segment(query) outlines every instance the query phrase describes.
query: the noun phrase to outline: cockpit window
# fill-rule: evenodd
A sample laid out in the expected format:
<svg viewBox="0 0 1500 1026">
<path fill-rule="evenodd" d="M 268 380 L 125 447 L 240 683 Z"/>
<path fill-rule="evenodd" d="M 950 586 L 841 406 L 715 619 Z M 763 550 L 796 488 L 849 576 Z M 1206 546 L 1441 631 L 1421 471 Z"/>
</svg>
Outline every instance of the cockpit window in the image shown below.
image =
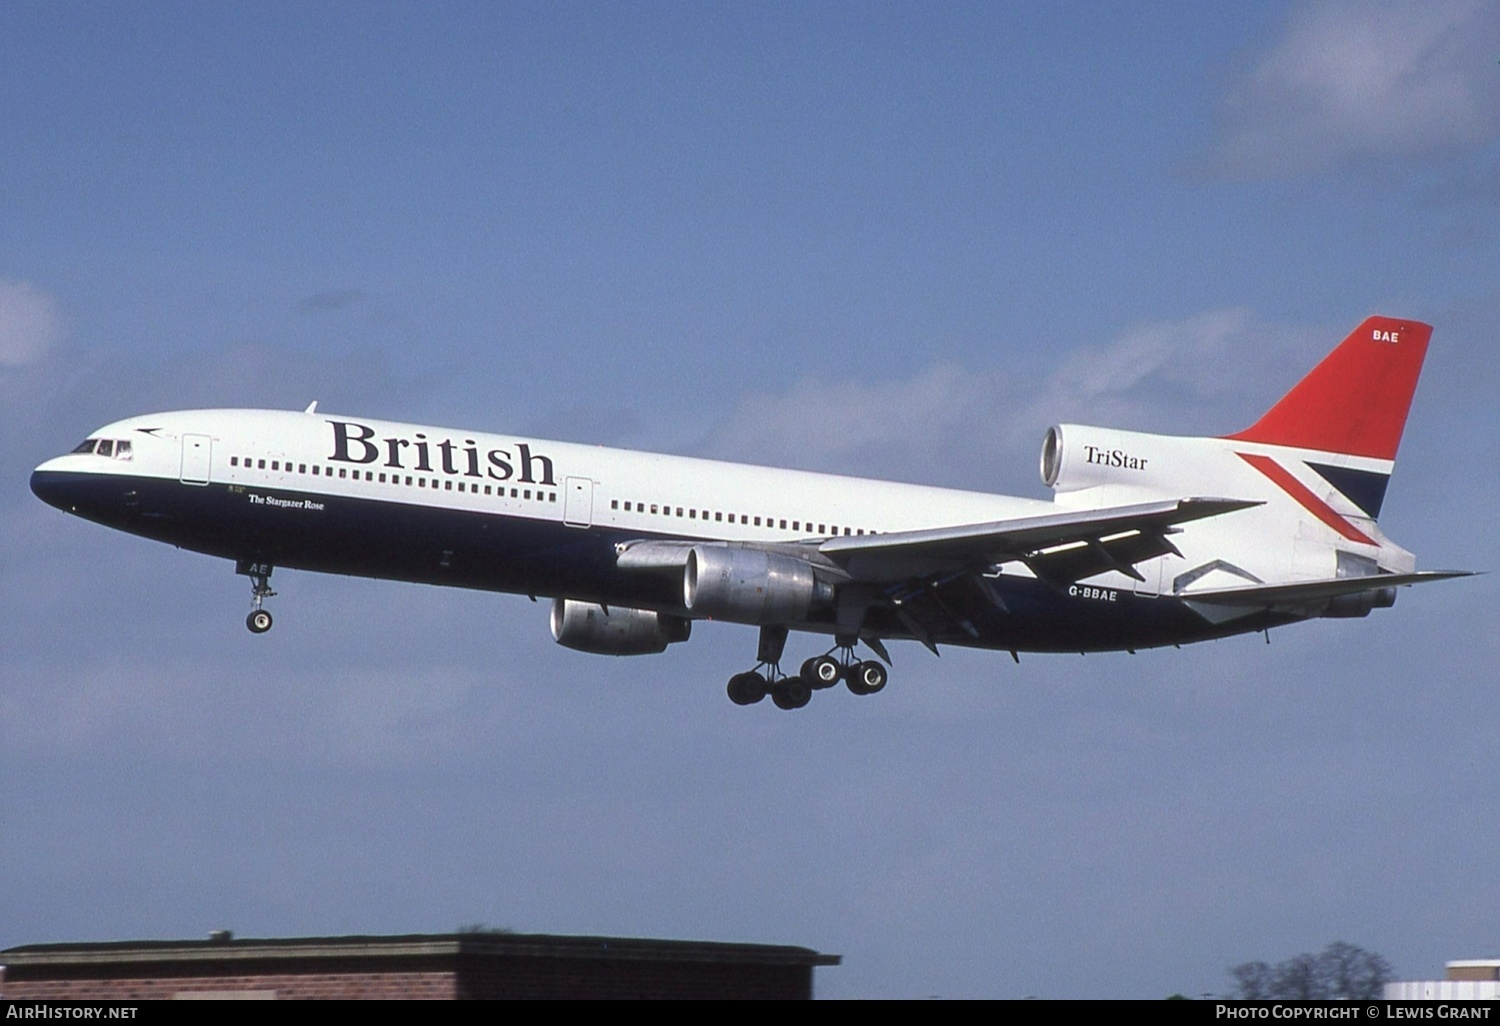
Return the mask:
<svg viewBox="0 0 1500 1026">
<path fill-rule="evenodd" d="M 128 440 L 99 439 L 91 438 L 81 443 L 73 450 L 71 454 L 91 454 L 123 460 L 132 460 L 132 442 Z"/>
</svg>

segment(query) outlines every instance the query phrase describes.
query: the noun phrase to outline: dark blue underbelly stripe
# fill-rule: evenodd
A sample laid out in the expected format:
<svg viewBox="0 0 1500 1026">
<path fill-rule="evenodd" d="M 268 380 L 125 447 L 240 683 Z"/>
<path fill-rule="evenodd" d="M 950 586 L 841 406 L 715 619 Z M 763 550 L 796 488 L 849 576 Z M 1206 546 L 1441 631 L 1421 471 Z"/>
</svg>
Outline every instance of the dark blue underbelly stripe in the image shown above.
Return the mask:
<svg viewBox="0 0 1500 1026">
<path fill-rule="evenodd" d="M 637 539 L 685 540 L 691 536 L 605 527 L 577 528 L 556 521 L 485 510 L 459 510 L 381 499 L 332 495 L 288 489 L 215 484 L 195 486 L 154 478 L 37 472 L 32 477 L 33 491 L 53 505 L 113 528 L 225 559 L 269 563 L 277 567 L 540 596 L 563 596 L 612 604 L 680 611 L 682 582 L 675 572 L 621 571 L 615 567 L 616 544 Z M 1215 627 L 1171 597 L 1140 596 L 1118 589 L 1109 601 L 1070 595 L 1032 578 L 1003 576 L 990 582 L 1005 604 L 973 603 L 961 616 L 969 630 L 951 616 L 951 603 L 924 629 L 936 643 L 1005 650 L 1078 652 L 1153 647 L 1226 636 L 1289 622 L 1290 618 L 1261 613 Z M 872 607 L 867 624 L 888 640 L 913 637 L 910 628 L 888 607 Z M 832 619 L 798 626 L 832 633 Z"/>
</svg>

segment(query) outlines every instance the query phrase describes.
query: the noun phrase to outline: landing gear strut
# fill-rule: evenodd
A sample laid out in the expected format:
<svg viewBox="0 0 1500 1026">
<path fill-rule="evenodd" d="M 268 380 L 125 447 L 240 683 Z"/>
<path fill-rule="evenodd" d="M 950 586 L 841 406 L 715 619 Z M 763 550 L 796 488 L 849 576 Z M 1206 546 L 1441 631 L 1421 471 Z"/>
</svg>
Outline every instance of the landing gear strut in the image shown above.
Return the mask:
<svg viewBox="0 0 1500 1026">
<path fill-rule="evenodd" d="M 247 628 L 253 633 L 261 634 L 270 630 L 273 624 L 273 618 L 270 612 L 262 608 L 265 600 L 276 595 L 275 591 L 269 586 L 269 578 L 274 568 L 268 563 L 241 561 L 236 564 L 236 572 L 251 577 L 252 609 L 246 619 Z"/>
<path fill-rule="evenodd" d="M 876 661 L 858 661 L 854 655 L 854 640 L 841 637 L 834 650 L 802 662 L 799 675 L 787 676 L 779 668 L 789 630 L 783 626 L 761 626 L 758 650 L 758 665 L 752 670 L 730 677 L 727 689 L 729 697 L 736 705 L 756 704 L 769 694 L 776 705 L 784 710 L 802 708 L 810 702 L 813 691 L 834 687 L 841 679 L 854 695 L 874 694 L 884 688 L 888 678 L 885 666 Z"/>
</svg>

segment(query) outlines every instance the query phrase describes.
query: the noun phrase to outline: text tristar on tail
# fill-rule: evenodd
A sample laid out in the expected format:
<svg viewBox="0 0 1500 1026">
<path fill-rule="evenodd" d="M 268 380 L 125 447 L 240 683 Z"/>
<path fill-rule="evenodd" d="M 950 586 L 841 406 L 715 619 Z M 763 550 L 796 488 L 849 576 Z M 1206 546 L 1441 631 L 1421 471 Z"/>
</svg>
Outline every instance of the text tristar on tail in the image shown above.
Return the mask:
<svg viewBox="0 0 1500 1026">
<path fill-rule="evenodd" d="M 229 560 L 252 581 L 251 631 L 266 632 L 272 568 L 283 567 L 554 597 L 550 624 L 557 642 L 589 653 L 654 654 L 688 638 L 693 619 L 716 619 L 760 627 L 757 667 L 729 679 L 730 699 L 800 708 L 815 691 L 842 681 L 857 695 L 884 688 L 892 639 L 1017 651 L 1133 650 L 1253 632 L 1311 617 L 1357 617 L 1393 604 L 1397 587 L 1459 574 L 1415 571 L 1414 556 L 1387 539 L 1376 524 L 1432 328 L 1410 321 L 1372 316 L 1249 429 L 1221 438 L 1183 438 L 1073 425 L 1051 427 L 1042 445 L 1041 470 L 1053 502 L 394 423 L 314 411 L 212 410 L 156 414 L 112 423 L 32 473 L 34 493 L 53 506 L 112 527 Z M 789 630 L 832 636 L 832 643 L 789 676 L 779 667 Z M 861 641 L 880 658 L 861 661 L 854 652 Z"/>
</svg>

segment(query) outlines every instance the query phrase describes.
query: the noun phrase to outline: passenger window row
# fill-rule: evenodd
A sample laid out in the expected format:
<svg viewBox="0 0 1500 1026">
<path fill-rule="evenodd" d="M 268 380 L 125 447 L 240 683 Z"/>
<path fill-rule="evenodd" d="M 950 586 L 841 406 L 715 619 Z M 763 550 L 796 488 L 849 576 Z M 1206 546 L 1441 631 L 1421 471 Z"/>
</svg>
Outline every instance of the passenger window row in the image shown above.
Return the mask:
<svg viewBox="0 0 1500 1026">
<path fill-rule="evenodd" d="M 278 459 L 254 459 L 247 457 L 230 456 L 230 467 L 343 479 L 362 480 L 369 482 L 434 490 L 457 491 L 461 493 L 478 494 L 507 497 L 507 486 L 475 483 L 461 480 L 456 482 L 449 478 L 431 478 L 418 475 L 406 475 L 340 467 L 335 474 L 335 468 L 316 464 L 295 463 Z M 553 503 L 557 501 L 556 491 L 513 487 L 508 488 L 509 498 Z"/>
<path fill-rule="evenodd" d="M 611 499 L 611 510 L 653 515 L 735 524 L 791 531 L 821 537 L 844 535 L 859 535 L 878 533 L 860 528 L 842 527 L 837 525 L 777 517 L 730 513 L 664 504 L 652 504 L 631 500 L 624 501 Z"/>
</svg>

